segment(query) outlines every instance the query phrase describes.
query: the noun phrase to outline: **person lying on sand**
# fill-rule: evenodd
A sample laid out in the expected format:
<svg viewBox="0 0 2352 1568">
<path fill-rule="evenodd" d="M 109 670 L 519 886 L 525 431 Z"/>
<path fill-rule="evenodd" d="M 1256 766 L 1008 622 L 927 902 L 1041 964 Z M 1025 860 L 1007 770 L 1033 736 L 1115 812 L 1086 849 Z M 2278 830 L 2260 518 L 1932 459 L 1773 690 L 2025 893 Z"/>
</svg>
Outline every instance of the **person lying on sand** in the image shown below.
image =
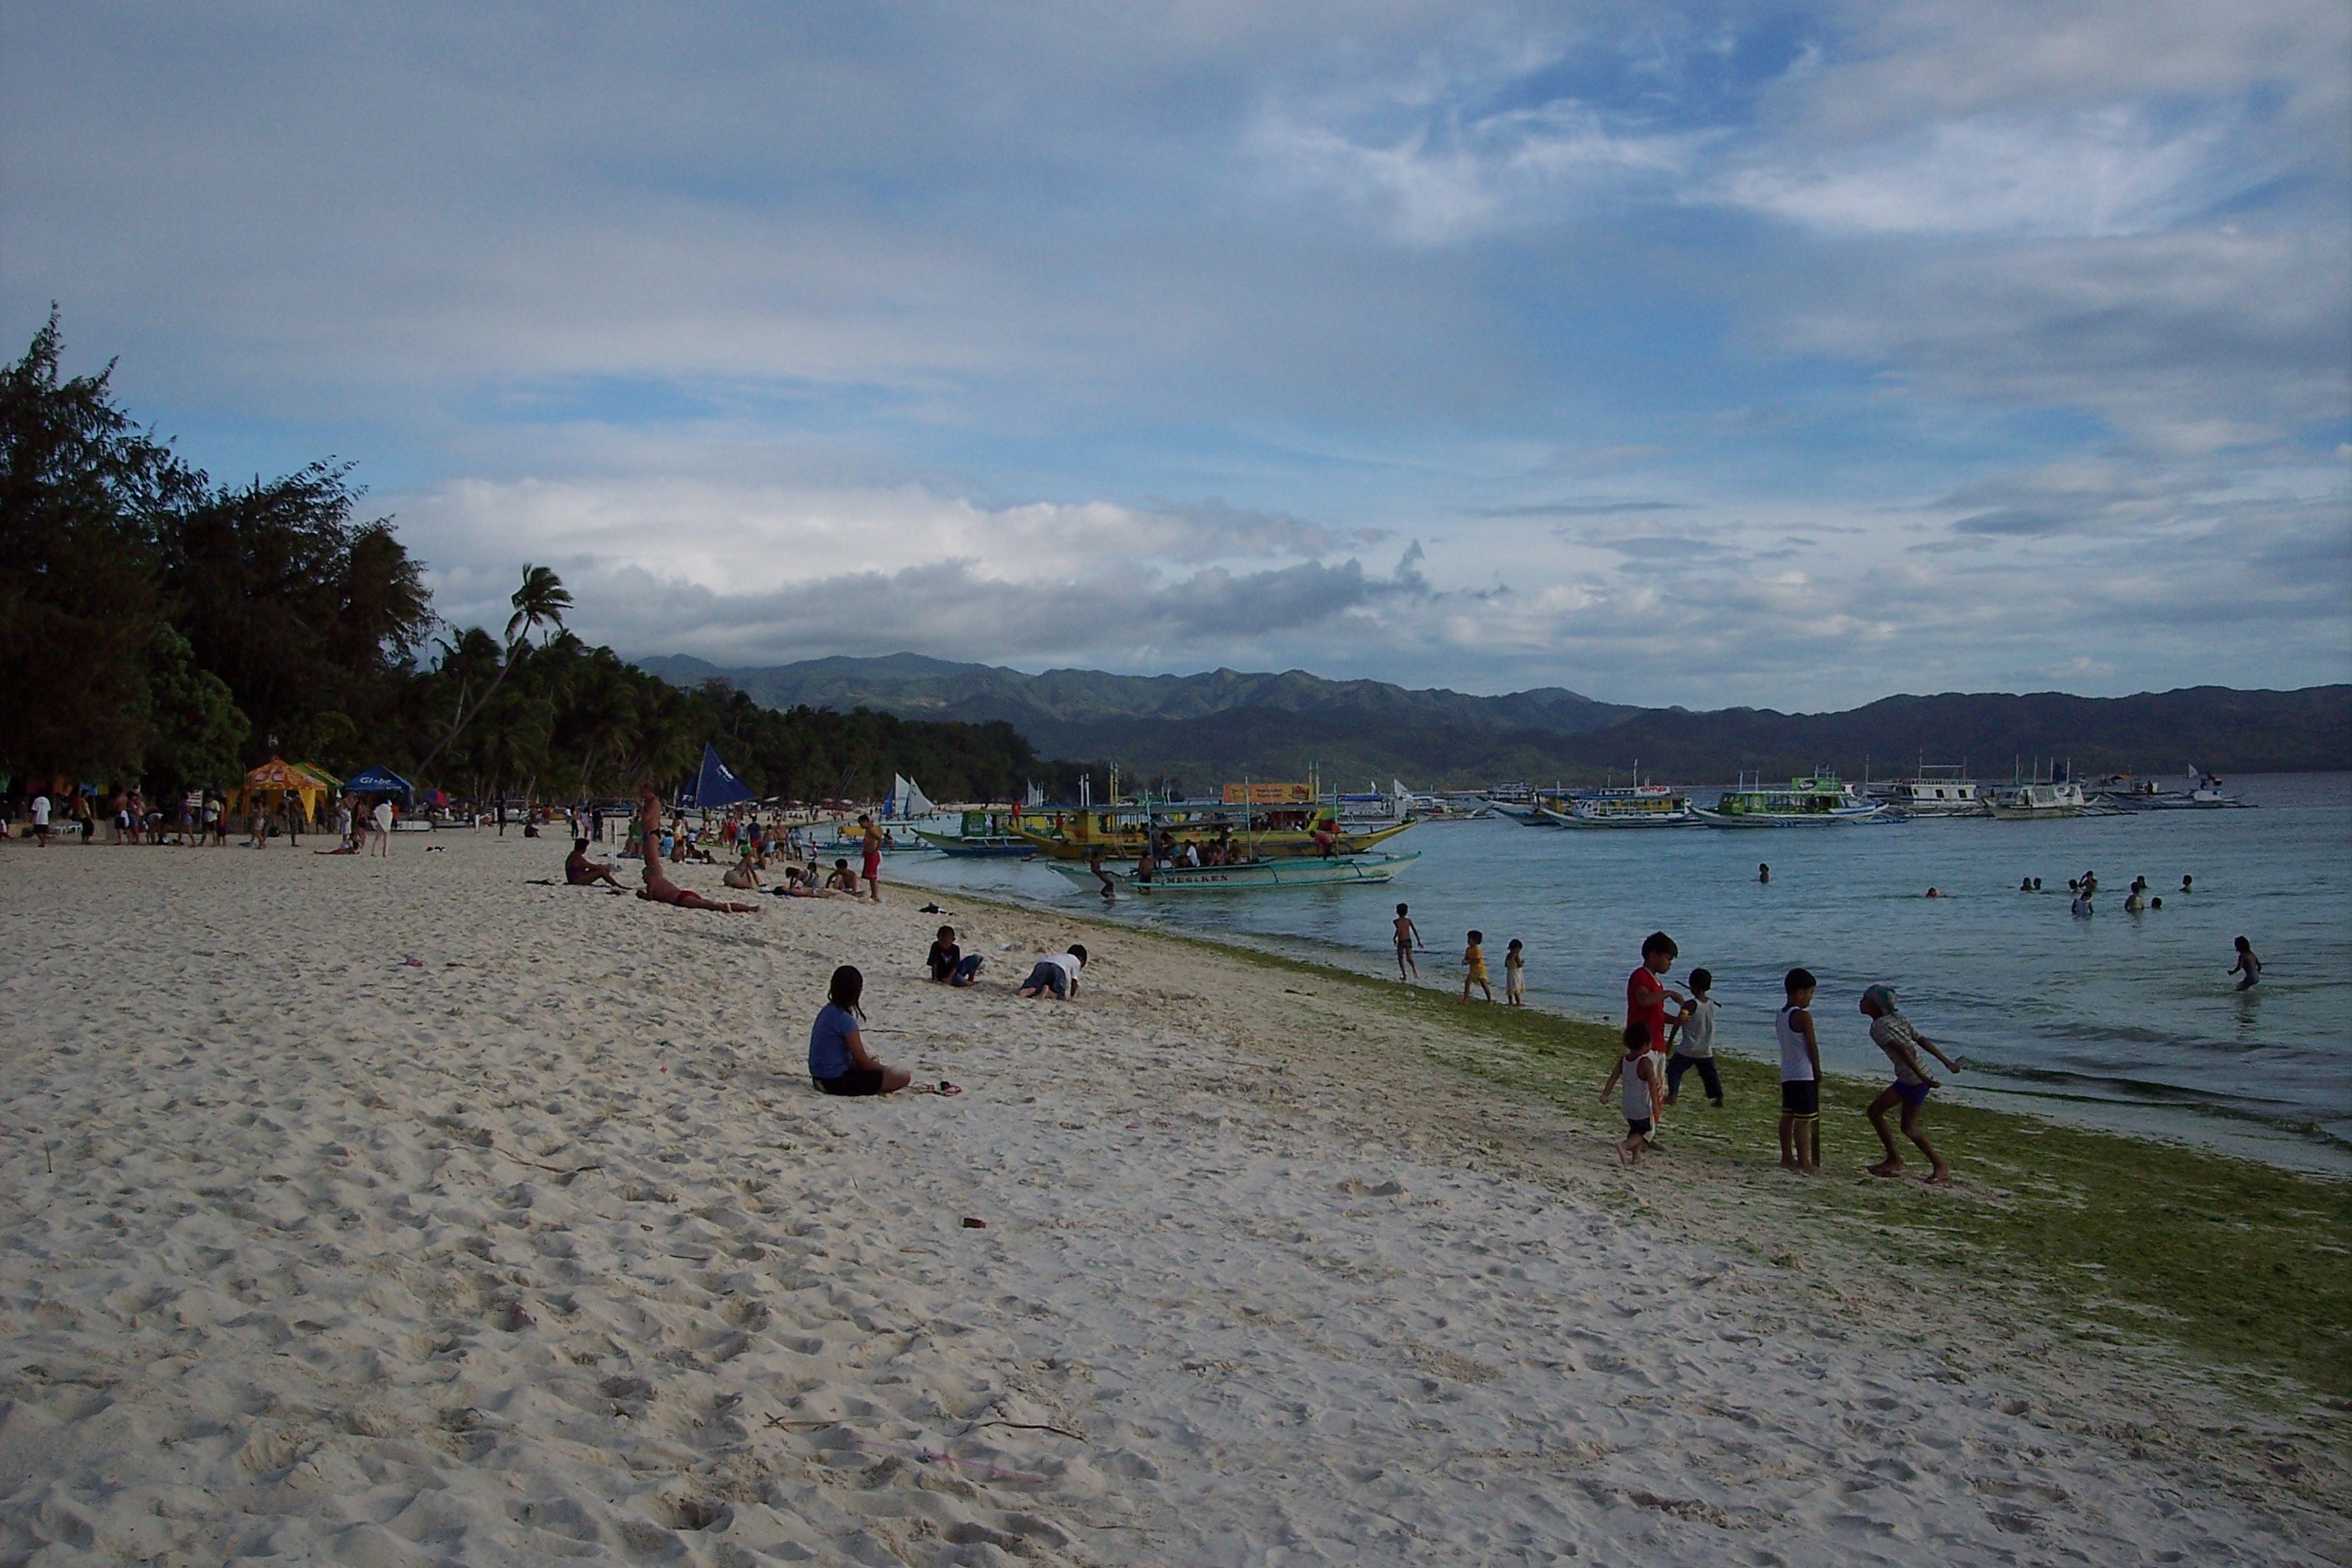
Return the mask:
<svg viewBox="0 0 2352 1568">
<path fill-rule="evenodd" d="M 1078 992 L 1079 973 L 1087 961 L 1087 950 L 1083 944 L 1073 942 L 1065 953 L 1040 958 L 1016 994 L 1024 998 L 1034 999 L 1050 990 L 1056 999 L 1068 1000 Z"/>
<path fill-rule="evenodd" d="M 682 908 L 709 910 L 732 913 L 761 912 L 761 905 L 712 901 L 692 890 L 682 888 L 668 878 L 656 856 L 646 860 L 644 873 L 646 887 L 636 894 L 639 899 Z"/>
<path fill-rule="evenodd" d="M 812 866 L 786 868 L 783 885 L 773 890 L 778 896 L 794 898 L 820 899 L 836 896 L 832 889 L 818 886 L 816 868 Z"/>
<path fill-rule="evenodd" d="M 585 838 L 575 838 L 572 849 L 564 865 L 565 884 L 572 886 L 592 886 L 601 882 L 608 884 L 617 890 L 622 889 L 610 864 L 590 860 L 587 852 L 590 841 Z"/>
<path fill-rule="evenodd" d="M 858 1097 L 889 1094 L 909 1087 L 911 1072 L 884 1066 L 869 1053 L 861 1036 L 863 973 L 854 966 L 842 965 L 831 974 L 828 1002 L 817 1016 L 811 1032 L 808 1054 L 809 1071 L 815 1087 L 828 1095 Z"/>
</svg>

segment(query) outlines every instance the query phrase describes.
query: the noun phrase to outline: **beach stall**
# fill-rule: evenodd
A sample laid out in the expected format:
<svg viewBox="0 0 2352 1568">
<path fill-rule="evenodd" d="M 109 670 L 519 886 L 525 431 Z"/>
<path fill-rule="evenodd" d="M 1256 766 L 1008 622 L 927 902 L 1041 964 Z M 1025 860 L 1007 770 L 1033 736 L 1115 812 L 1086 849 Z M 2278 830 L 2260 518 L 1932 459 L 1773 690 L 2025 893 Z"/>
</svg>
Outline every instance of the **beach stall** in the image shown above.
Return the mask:
<svg viewBox="0 0 2352 1568">
<path fill-rule="evenodd" d="M 394 797 L 404 809 L 414 804 L 414 786 L 409 781 L 384 766 L 379 764 L 367 767 L 346 782 L 345 786 L 351 793 L 362 795 L 382 795 Z"/>
<path fill-rule="evenodd" d="M 240 784 L 228 793 L 228 806 L 232 816 L 246 812 L 257 797 L 271 804 L 280 804 L 289 795 L 299 800 L 306 818 L 315 821 L 320 805 L 332 792 L 332 786 L 304 766 L 286 763 L 281 758 L 276 757 L 248 772 Z"/>
</svg>

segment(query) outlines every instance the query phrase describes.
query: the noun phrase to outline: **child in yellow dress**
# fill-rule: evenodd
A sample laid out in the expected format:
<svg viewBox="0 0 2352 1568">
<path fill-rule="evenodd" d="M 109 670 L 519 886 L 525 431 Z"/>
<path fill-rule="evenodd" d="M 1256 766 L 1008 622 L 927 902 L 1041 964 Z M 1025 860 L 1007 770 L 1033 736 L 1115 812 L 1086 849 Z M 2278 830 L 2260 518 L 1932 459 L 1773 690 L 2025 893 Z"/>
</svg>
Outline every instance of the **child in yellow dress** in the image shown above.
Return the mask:
<svg viewBox="0 0 2352 1568">
<path fill-rule="evenodd" d="M 1483 931 L 1474 930 L 1469 931 L 1464 961 L 1465 975 L 1462 999 L 1466 1003 L 1470 998 L 1471 988 L 1474 984 L 1484 993 L 1486 1000 L 1491 1004 L 1494 1000 L 1483 952 Z"/>
</svg>

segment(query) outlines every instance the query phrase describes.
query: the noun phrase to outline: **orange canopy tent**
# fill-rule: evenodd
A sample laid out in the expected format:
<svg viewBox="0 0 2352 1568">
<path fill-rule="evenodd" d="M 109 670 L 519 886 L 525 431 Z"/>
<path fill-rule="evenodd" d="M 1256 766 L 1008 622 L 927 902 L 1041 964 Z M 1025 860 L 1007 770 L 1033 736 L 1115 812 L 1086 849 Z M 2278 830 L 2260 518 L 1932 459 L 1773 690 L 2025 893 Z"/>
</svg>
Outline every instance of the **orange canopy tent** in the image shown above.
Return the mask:
<svg viewBox="0 0 2352 1568">
<path fill-rule="evenodd" d="M 269 761 L 248 772 L 240 786 L 229 792 L 229 809 L 233 814 L 246 809 L 247 802 L 257 793 L 264 795 L 296 795 L 301 800 L 305 816 L 317 820 L 320 805 L 332 790 L 319 775 L 273 756 Z"/>
</svg>

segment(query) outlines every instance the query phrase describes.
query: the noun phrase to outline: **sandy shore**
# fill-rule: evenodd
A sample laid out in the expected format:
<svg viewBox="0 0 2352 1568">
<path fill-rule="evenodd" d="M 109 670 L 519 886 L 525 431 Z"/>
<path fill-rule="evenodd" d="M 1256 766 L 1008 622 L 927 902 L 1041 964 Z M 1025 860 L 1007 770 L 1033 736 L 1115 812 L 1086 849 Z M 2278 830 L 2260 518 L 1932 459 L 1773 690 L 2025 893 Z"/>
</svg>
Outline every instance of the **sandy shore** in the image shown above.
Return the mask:
<svg viewBox="0 0 2352 1568">
<path fill-rule="evenodd" d="M 2343 1463 L 2289 1424 L 2233 1405 L 2229 1378 L 2141 1352 L 2104 1356 L 2049 1324 L 1850 1258 L 1791 1181 L 1712 1187 L 1670 1168 L 1625 1175 L 1592 1129 L 1479 1091 L 1343 990 L 1137 932 L 1090 931 L 1087 994 L 1066 1006 L 1011 995 L 1030 959 L 1072 933 L 1042 915 L 950 903 L 989 971 L 969 993 L 924 984 L 925 894 L 897 889 L 887 905 L 782 900 L 754 918 L 683 912 L 525 880 L 553 874 L 561 844 L 448 834 L 402 837 L 390 862 L 235 850 L 0 847 L 0 1122 L 8 1131 L 0 1268 L 0 1562 L 202 1563 L 255 1555 L 375 1564 L 602 1561 L 704 1563 L 2316 1563 L 2343 1560 Z M 837 962 L 864 966 L 875 1045 L 962 1097 L 829 1101 L 803 1076 L 808 1024 Z"/>
</svg>

